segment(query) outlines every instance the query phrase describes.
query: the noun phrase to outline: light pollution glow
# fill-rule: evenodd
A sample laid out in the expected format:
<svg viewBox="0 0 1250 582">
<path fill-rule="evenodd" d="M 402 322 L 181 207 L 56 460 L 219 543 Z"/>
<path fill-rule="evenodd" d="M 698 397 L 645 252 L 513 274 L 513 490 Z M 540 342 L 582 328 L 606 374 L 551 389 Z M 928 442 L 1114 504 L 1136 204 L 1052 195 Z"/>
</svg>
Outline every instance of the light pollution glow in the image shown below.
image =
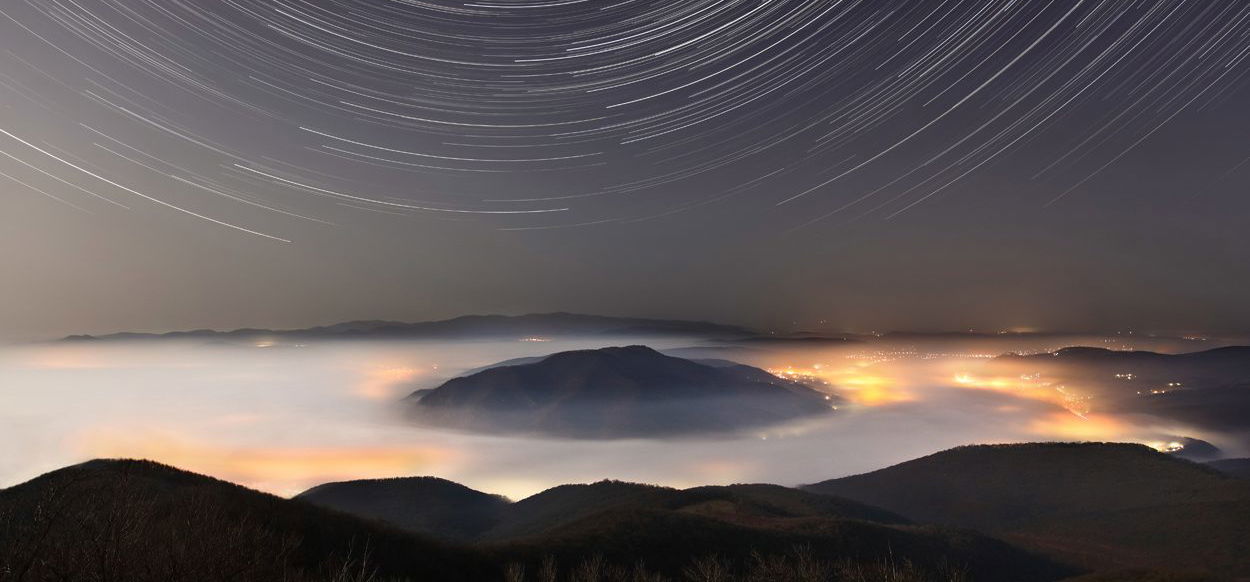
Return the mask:
<svg viewBox="0 0 1250 582">
<path fill-rule="evenodd" d="M 489 436 L 432 430 L 408 424 L 397 415 L 397 401 L 414 389 L 431 387 L 464 370 L 514 357 L 638 342 L 637 338 L 587 341 L 371 342 L 293 346 L 197 346 L 173 342 L 31 345 L 0 350 L 0 487 L 11 485 L 58 467 L 96 457 L 145 457 L 287 496 L 328 480 L 434 474 L 516 499 L 561 483 L 613 478 L 679 486 L 750 481 L 798 484 L 870 470 L 949 447 L 972 443 L 1050 440 L 1113 440 L 1143 442 L 1163 450 L 1180 435 L 1212 440 L 1233 454 L 1241 449 L 1237 438 L 1091 406 L 1077 387 L 1054 384 L 1024 369 L 1013 375 L 983 373 L 986 356 L 1007 351 L 1046 349 L 1023 340 L 1003 340 L 976 347 L 858 345 L 744 350 L 727 357 L 813 383 L 844 401 L 829 416 L 723 439 L 583 441 Z M 697 340 L 668 339 L 646 342 L 662 350 L 690 345 Z"/>
</svg>

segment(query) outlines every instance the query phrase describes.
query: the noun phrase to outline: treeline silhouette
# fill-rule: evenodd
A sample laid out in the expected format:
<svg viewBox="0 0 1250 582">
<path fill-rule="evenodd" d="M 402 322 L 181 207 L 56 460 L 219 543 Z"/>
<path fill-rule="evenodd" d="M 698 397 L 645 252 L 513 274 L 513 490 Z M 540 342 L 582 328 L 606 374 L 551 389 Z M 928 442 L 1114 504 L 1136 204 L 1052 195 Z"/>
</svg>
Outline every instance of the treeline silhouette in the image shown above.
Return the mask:
<svg viewBox="0 0 1250 582">
<path fill-rule="evenodd" d="M 1145 567 L 1193 570 L 1239 577 L 1250 576 L 1250 482 L 1206 465 L 1164 454 L 1142 445 L 1118 443 L 1038 443 L 1013 445 L 985 445 L 956 448 L 865 474 L 809 485 L 805 490 L 851 498 L 922 521 L 977 529 L 1090 569 Z"/>
<path fill-rule="evenodd" d="M 982 572 L 982 580 L 1025 571 L 1024 579 L 1052 579 L 1064 570 L 1045 559 L 1033 558 L 1006 545 L 961 549 L 940 536 L 927 537 L 911 548 L 915 555 L 894 555 L 888 538 L 860 535 L 882 526 L 855 520 L 810 524 L 814 532 L 738 525 L 707 517 L 678 515 L 666 510 L 626 510 L 588 515 L 552 533 L 473 545 L 448 543 L 297 500 L 285 499 L 147 461 L 94 461 L 56 471 L 0 492 L 0 581 L 88 580 L 102 582 L 195 581 L 534 580 L 856 580 L 941 581 L 970 579 L 971 572 Z M 1052 576 L 1026 574 L 1038 568 Z M 966 556 L 967 565 L 948 556 Z M 980 555 L 999 550 L 1003 555 Z"/>
<path fill-rule="evenodd" d="M 1037 444 L 959 448 L 875 472 L 796 489 L 769 485 L 708 486 L 683 490 L 618 482 L 560 486 L 516 502 L 429 477 L 326 484 L 289 500 L 149 461 L 99 460 L 61 469 L 0 492 L 0 581 L 320 581 L 493 580 L 511 582 L 715 582 L 720 581 L 937 582 L 1078 580 L 1082 582 L 1191 582 L 1246 575 L 1250 541 L 1250 483 L 1140 446 L 1107 444 Z"/>
</svg>

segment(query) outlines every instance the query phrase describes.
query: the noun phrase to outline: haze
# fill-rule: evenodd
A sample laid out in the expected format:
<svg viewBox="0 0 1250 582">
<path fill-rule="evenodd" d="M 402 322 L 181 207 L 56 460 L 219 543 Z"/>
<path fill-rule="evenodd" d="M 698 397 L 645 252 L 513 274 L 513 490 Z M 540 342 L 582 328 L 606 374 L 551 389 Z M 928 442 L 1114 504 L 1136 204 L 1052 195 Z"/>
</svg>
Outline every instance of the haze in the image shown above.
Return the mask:
<svg viewBox="0 0 1250 582">
<path fill-rule="evenodd" d="M 1184 352 L 1196 348 L 1193 340 L 1101 337 L 1017 338 L 885 341 L 836 347 L 735 349 L 732 358 L 777 372 L 823 380 L 850 402 L 830 416 L 728 438 L 593 441 L 485 436 L 415 426 L 400 418 L 399 399 L 416 389 L 430 387 L 465 370 L 511 358 L 574 349 L 644 342 L 660 350 L 702 345 L 718 352 L 726 348 L 686 339 L 603 338 L 592 341 L 490 341 L 452 342 L 374 341 L 296 345 L 211 345 L 173 341 L 64 343 L 17 346 L 0 351 L 0 384 L 6 387 L 0 417 L 0 487 L 15 484 L 48 470 L 96 457 L 149 458 L 284 495 L 332 480 L 405 475 L 435 475 L 518 498 L 558 484 L 610 478 L 678 486 L 759 481 L 799 484 L 861 472 L 961 444 L 1050 440 L 1116 440 L 1158 444 L 1183 435 L 1211 440 L 1232 456 L 1249 450 L 1245 434 L 1227 434 L 1099 409 L 1086 413 L 1069 409 L 1053 389 L 999 381 L 979 374 L 988 356 L 1011 350 L 1037 352 L 1075 343 Z M 1220 342 L 1196 342 L 1203 349 Z"/>
</svg>

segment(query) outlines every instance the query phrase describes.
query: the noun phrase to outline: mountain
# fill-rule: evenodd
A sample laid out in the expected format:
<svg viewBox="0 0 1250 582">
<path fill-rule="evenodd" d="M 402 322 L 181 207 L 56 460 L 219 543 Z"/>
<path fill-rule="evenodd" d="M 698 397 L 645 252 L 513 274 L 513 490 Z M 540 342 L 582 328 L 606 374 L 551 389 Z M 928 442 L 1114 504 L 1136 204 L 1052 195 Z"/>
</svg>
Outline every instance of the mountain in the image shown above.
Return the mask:
<svg viewBox="0 0 1250 582">
<path fill-rule="evenodd" d="M 315 487 L 294 499 L 284 499 L 149 461 L 98 460 L 61 469 L 0 491 L 0 580 L 252 581 L 479 580 L 535 581 L 560 580 L 847 580 L 913 582 L 964 580 L 1054 581 L 1097 569 L 1075 580 L 1095 582 L 1146 581 L 1189 582 L 1247 575 L 1250 483 L 1136 444 L 1046 444 L 962 447 L 873 472 L 796 489 L 764 484 L 671 488 L 611 481 L 555 487 L 515 503 L 438 478 L 411 478 L 351 481 Z"/>
<path fill-rule="evenodd" d="M 681 358 L 712 367 L 726 367 L 743 366 L 743 364 L 730 360 L 719 358 L 705 358 L 685 357 L 680 354 L 684 353 L 697 352 L 701 348 L 679 348 L 672 350 L 665 350 L 661 352 L 665 355 Z M 530 356 L 514 358 L 486 365 L 464 371 L 460 376 L 469 376 L 487 370 L 497 368 L 538 363 L 549 356 Z"/>
<path fill-rule="evenodd" d="M 1168 442 L 1167 447 L 1163 452 L 1177 457 L 1192 461 L 1200 462 L 1214 460 L 1223 456 L 1223 452 L 1216 446 L 1206 441 L 1190 437 L 1178 437 Z"/>
<path fill-rule="evenodd" d="M 923 526 L 891 526 L 849 519 L 795 518 L 760 524 L 731 521 L 694 512 L 659 509 L 625 509 L 600 512 L 545 532 L 541 537 L 512 540 L 506 546 L 531 553 L 539 547 L 564 563 L 593 552 L 614 563 L 645 559 L 647 564 L 663 572 L 680 572 L 679 580 L 767 581 L 836 580 L 893 581 L 1010 580 L 1018 582 L 1060 580 L 1077 570 L 996 539 L 973 532 Z M 687 555 L 704 556 L 691 564 Z"/>
<path fill-rule="evenodd" d="M 405 530 L 451 540 L 501 540 L 538 536 L 601 512 L 629 510 L 668 510 L 717 517 L 727 521 L 750 522 L 812 517 L 852 519 L 899 525 L 910 523 L 896 514 L 851 501 L 774 485 L 703 486 L 684 490 L 616 481 L 558 486 L 516 502 L 431 476 L 342 482 L 320 485 L 298 495 L 296 499 L 370 519 L 383 521 Z"/>
<path fill-rule="evenodd" d="M 744 328 L 707 322 L 599 316 L 558 312 L 515 316 L 493 315 L 471 315 L 445 320 L 411 323 L 380 320 L 356 321 L 303 329 L 275 330 L 245 328 L 230 331 L 198 330 L 155 334 L 126 332 L 98 336 L 77 335 L 66 337 L 67 341 L 112 340 L 181 339 L 249 341 L 340 339 L 502 339 L 603 336 L 628 337 L 663 336 L 730 337 L 750 336 L 756 333 Z"/>
<path fill-rule="evenodd" d="M 1232 346 L 1197 352 L 1177 354 L 1167 354 L 1145 351 L 1121 351 L 1087 347 L 1068 347 L 1051 353 L 1028 355 L 1007 354 L 994 359 L 995 363 L 1016 366 L 1029 366 L 1044 370 L 1053 370 L 1071 377 L 1104 381 L 1110 379 L 1120 380 L 1119 386 L 1148 387 L 1166 387 L 1168 383 L 1179 383 L 1182 390 L 1187 383 L 1208 386 L 1250 381 L 1250 346 Z"/>
<path fill-rule="evenodd" d="M 58 470 L 0 492 L 0 580 L 109 580 L 133 582 L 249 581 L 485 580 L 514 582 L 560 580 L 780 580 L 841 579 L 922 582 L 957 579 L 1043 581 L 1060 579 L 1075 570 L 981 534 L 905 524 L 897 516 L 852 502 L 776 486 L 754 485 L 679 490 L 619 483 L 559 487 L 515 504 L 438 479 L 407 479 L 347 482 L 316 488 L 296 499 L 284 499 L 152 462 L 100 460 Z M 419 518 L 418 527 L 451 527 L 452 536 L 462 533 L 452 516 L 501 503 L 527 526 L 520 537 L 482 539 L 471 544 L 443 542 L 313 503 L 319 501 L 343 502 L 355 496 L 389 498 L 403 517 L 424 512 L 438 519 Z"/>
<path fill-rule="evenodd" d="M 1088 347 L 1078 346 L 1052 352 L 1023 356 L 1012 353 L 998 357 L 1002 360 L 1067 362 L 1087 366 L 1132 366 L 1144 371 L 1165 373 L 1195 368 L 1199 370 L 1212 370 L 1239 375 L 1250 371 L 1250 346 L 1239 346 L 1217 347 L 1212 350 L 1183 353 L 1164 353 L 1145 351 L 1109 350 L 1103 347 Z"/>
<path fill-rule="evenodd" d="M 499 521 L 501 512 L 510 504 L 505 497 L 483 493 L 453 482 L 432 477 L 405 478 L 349 481 L 324 484 L 301 493 L 296 499 L 359 516 L 386 522 L 409 531 L 451 539 L 468 539 L 493 526 Z"/>
<path fill-rule="evenodd" d="M 1088 567 L 1150 567 L 1201 570 L 1227 575 L 1250 574 L 1250 485 L 1203 465 L 1172 457 L 1141 445 L 1090 443 L 1074 444 L 1050 443 L 1043 444 L 974 446 L 953 449 L 866 474 L 827 481 L 804 487 L 808 491 L 837 495 L 890 510 L 915 520 L 978 529 Z"/>
<path fill-rule="evenodd" d="M 475 552 L 298 501 L 291 501 L 152 462 L 99 460 L 61 469 L 0 492 L 0 580 L 111 580 L 133 582 L 180 580 L 329 580 L 358 569 L 376 573 L 381 578 L 399 577 L 444 580 L 478 580 L 498 576 L 499 566 L 482 561 Z"/>
<path fill-rule="evenodd" d="M 726 432 L 771 425 L 803 417 L 831 412 L 832 397 L 753 367 L 715 361 L 712 365 L 664 355 L 643 345 L 557 353 L 534 362 L 490 368 L 452 380 L 407 402 L 412 417 L 423 422 L 480 431 L 543 434 L 587 438 L 651 437 Z"/>
<path fill-rule="evenodd" d="M 684 490 L 614 481 L 558 486 L 501 508 L 495 525 L 476 534 L 479 547 L 523 560 L 523 556 L 546 553 L 573 564 L 586 555 L 598 554 L 609 561 L 627 563 L 641 559 L 662 571 L 682 571 L 691 556 L 748 556 L 755 552 L 784 555 L 798 546 L 809 548 L 817 556 L 839 556 L 861 562 L 882 562 L 897 554 L 927 572 L 936 572 L 953 563 L 976 579 L 1054 580 L 1074 570 L 977 533 L 913 525 L 899 515 L 851 501 L 774 485 L 704 486 Z M 341 491 L 346 496 L 370 497 L 372 493 L 368 487 Z M 421 507 L 432 507 L 429 499 L 417 503 Z M 416 526 L 424 528 L 428 521 L 420 520 Z M 307 493 L 299 498 L 315 501 Z"/>
<path fill-rule="evenodd" d="M 773 485 L 704 486 L 684 490 L 612 481 L 582 485 L 561 485 L 517 502 L 508 507 L 498 525 L 481 533 L 484 539 L 506 539 L 536 536 L 557 530 L 605 511 L 622 512 L 648 510 L 664 510 L 715 518 L 729 522 L 758 525 L 772 522 L 776 525 L 787 519 L 822 518 L 855 519 L 887 524 L 907 524 L 906 519 L 886 511 L 851 501 Z"/>
</svg>

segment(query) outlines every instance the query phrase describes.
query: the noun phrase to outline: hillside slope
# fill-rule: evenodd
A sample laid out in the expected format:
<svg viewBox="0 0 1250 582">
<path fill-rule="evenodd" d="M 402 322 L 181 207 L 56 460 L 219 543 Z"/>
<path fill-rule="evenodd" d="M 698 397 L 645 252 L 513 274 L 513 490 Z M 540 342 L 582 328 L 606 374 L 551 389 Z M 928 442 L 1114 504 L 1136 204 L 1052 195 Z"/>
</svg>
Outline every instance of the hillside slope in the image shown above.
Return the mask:
<svg viewBox="0 0 1250 582">
<path fill-rule="evenodd" d="M 126 581 L 213 580 L 327 580 L 344 569 L 372 571 L 379 576 L 448 580 L 475 580 L 497 576 L 498 568 L 476 558 L 473 551 L 414 535 L 299 501 L 292 501 L 148 461 L 93 461 L 52 472 L 25 483 L 0 491 L 0 580 L 103 580 Z"/>
<path fill-rule="evenodd" d="M 453 482 L 432 477 L 402 478 L 352 481 L 322 484 L 302 493 L 295 499 L 359 516 L 386 522 L 409 531 L 450 539 L 468 539 L 496 525 L 509 503 L 507 499 L 500 496 L 483 493 Z"/>
<path fill-rule="evenodd" d="M 1226 474 L 1245 479 L 1250 479 L 1250 458 L 1240 458 L 1238 459 L 1225 459 L 1213 461 L 1208 461 L 1207 465 Z"/>
<path fill-rule="evenodd" d="M 96 461 L 61 469 L 0 492 L 0 580 L 198 581 L 507 580 L 511 582 L 558 580 L 679 580 L 712 564 L 723 569 L 717 580 L 774 580 L 819 571 L 874 581 L 888 575 L 897 582 L 949 581 L 951 572 L 983 580 L 1057 580 L 1073 570 L 977 533 L 872 521 L 900 521 L 896 516 L 858 504 L 774 486 L 736 486 L 678 490 L 612 483 L 549 492 L 530 504 L 524 535 L 463 545 L 440 542 L 394 528 L 375 519 L 354 517 L 298 499 L 288 500 L 148 461 Z M 455 524 L 455 501 L 484 502 L 483 495 L 447 482 L 400 480 L 336 485 L 314 496 L 341 497 L 345 491 L 427 490 L 448 504 L 432 514 L 448 521 L 426 520 L 420 524 Z M 606 488 L 620 493 L 613 508 L 595 508 Z"/>
<path fill-rule="evenodd" d="M 968 527 L 1000 535 L 1092 567 L 1150 566 L 1207 570 L 1229 575 L 1250 573 L 1250 485 L 1202 465 L 1168 456 L 1141 445 L 1088 443 L 1082 444 L 1048 444 L 974 446 L 949 450 L 870 473 L 805 486 L 808 491 L 837 495 L 892 510 L 918 521 Z"/>
</svg>

